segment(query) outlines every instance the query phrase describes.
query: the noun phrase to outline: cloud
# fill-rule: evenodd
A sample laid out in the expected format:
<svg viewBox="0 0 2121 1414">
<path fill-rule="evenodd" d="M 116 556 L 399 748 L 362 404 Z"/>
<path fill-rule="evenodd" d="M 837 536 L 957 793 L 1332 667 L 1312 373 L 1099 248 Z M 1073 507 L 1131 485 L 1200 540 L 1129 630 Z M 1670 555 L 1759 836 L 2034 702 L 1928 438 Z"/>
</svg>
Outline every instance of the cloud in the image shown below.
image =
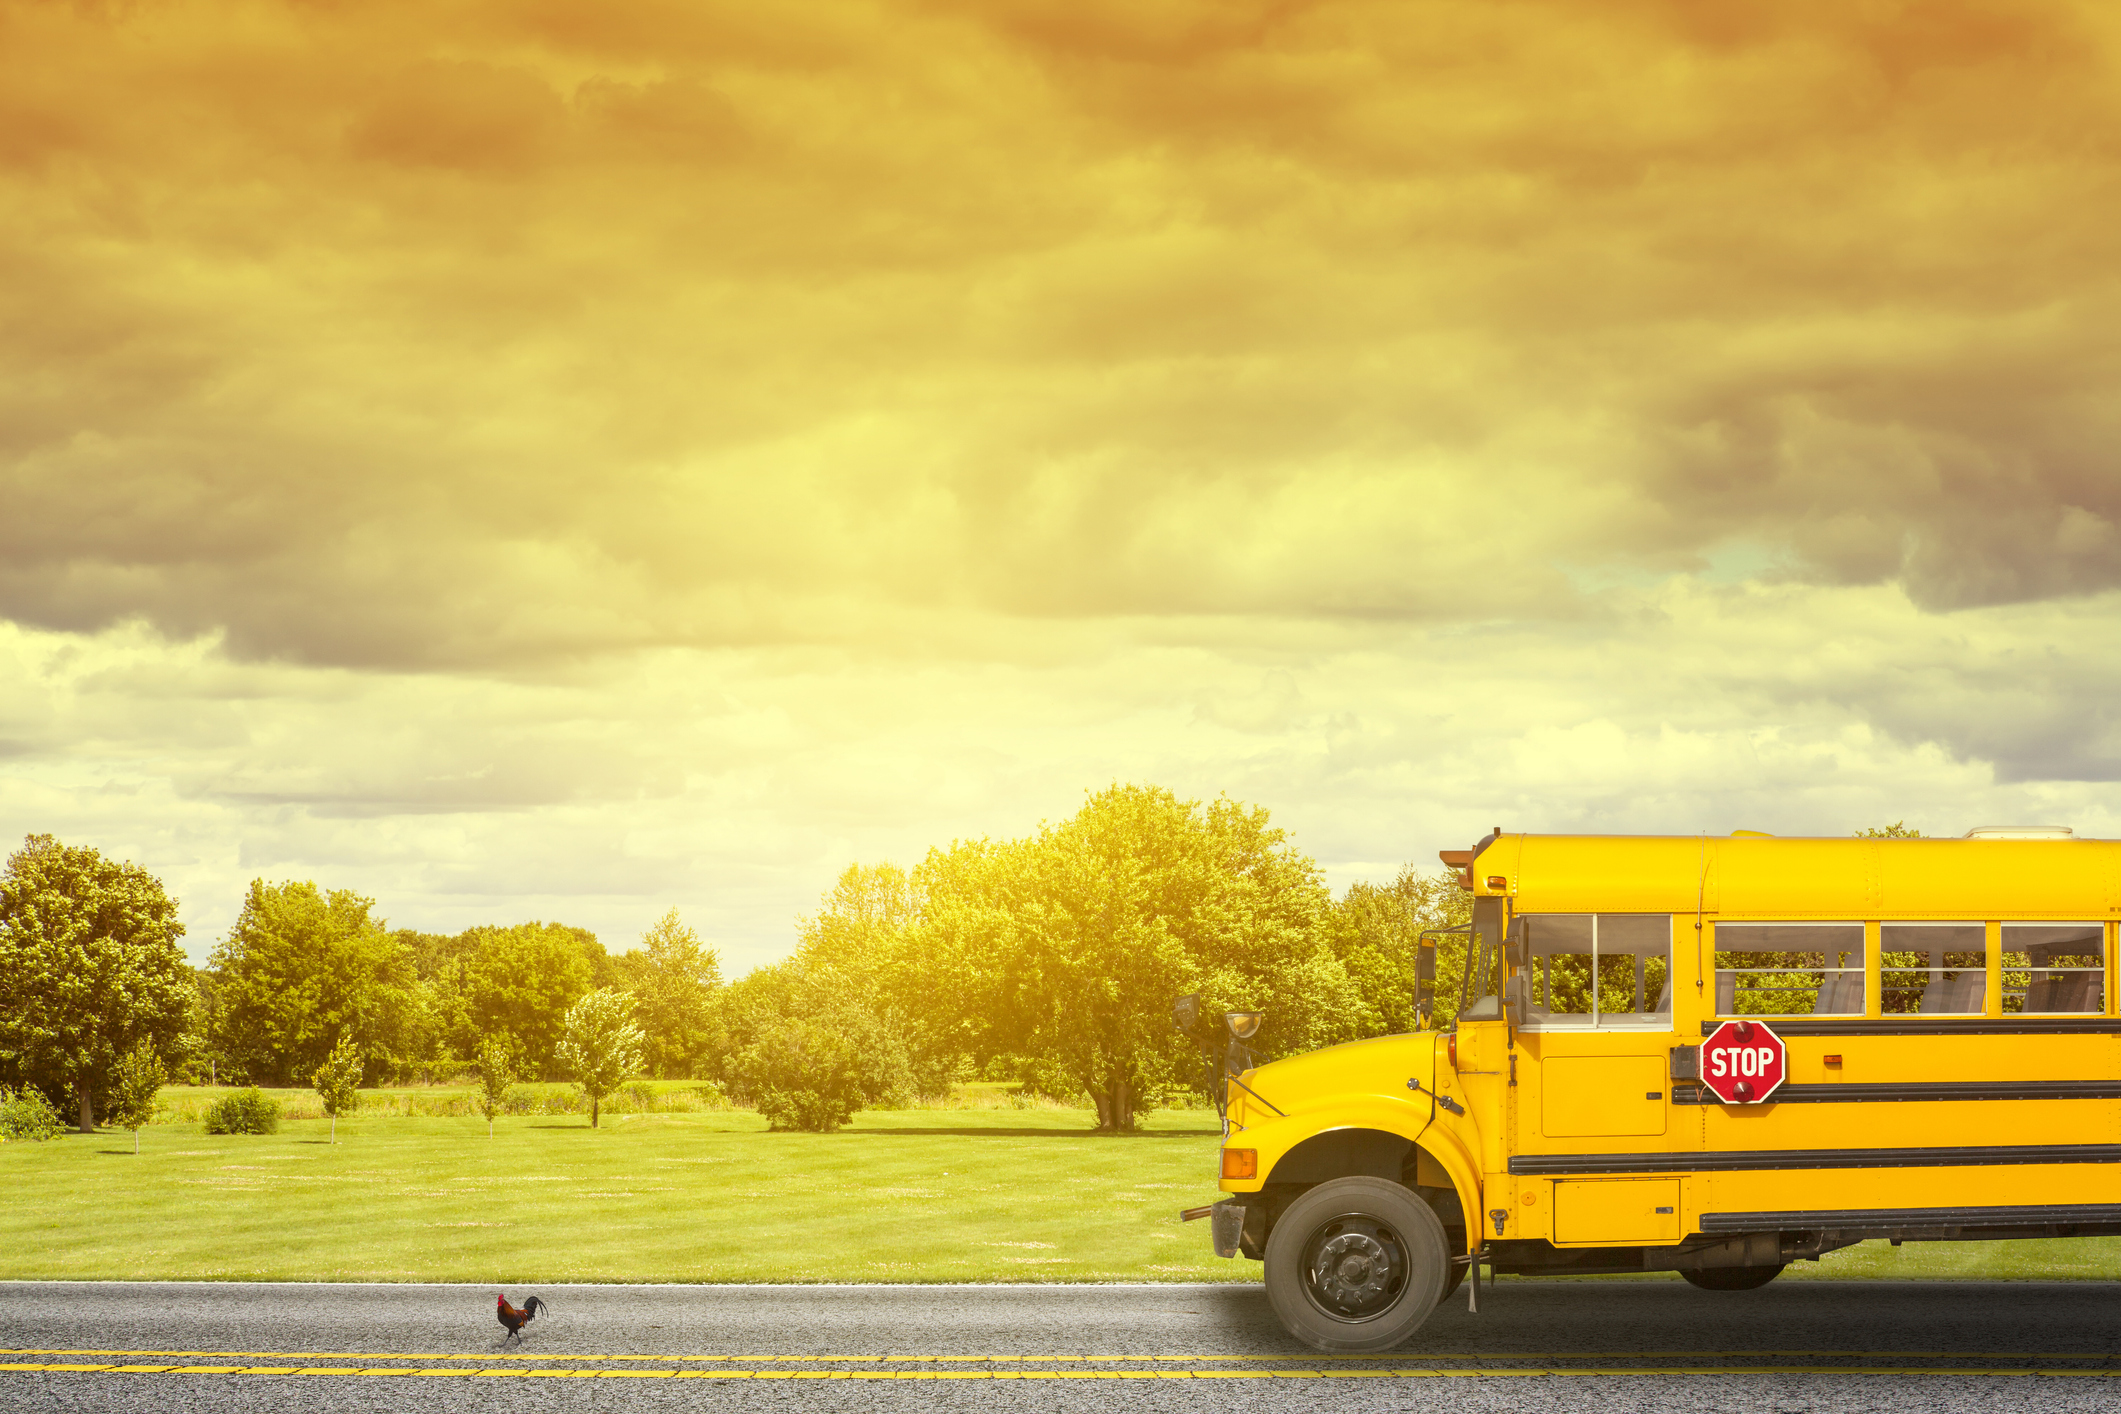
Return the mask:
<svg viewBox="0 0 2121 1414">
<path fill-rule="evenodd" d="M 1558 565 L 1692 567 L 1734 533 L 1784 547 L 1790 573 L 1821 583 L 1901 582 L 1933 609 L 2097 592 L 2121 576 L 2112 447 L 2114 155 L 2111 23 L 2076 6 L 1808 7 L 1742 19 L 1685 5 L 819 6 L 776 18 L 689 6 L 617 18 L 603 6 L 310 8 L 197 1 L 131 10 L 9 8 L 0 256 L 10 273 L 0 355 L 2 613 L 43 626 L 92 628 L 140 614 L 178 636 L 222 630 L 232 651 L 328 664 L 501 667 L 653 645 L 844 641 L 877 625 L 848 606 L 1049 616 L 1261 613 L 1432 621 L 1581 612 Z"/>
<path fill-rule="evenodd" d="M 152 857 L 215 919 L 251 872 L 311 871 L 384 894 L 395 917 L 440 926 L 545 908 L 625 938 L 679 900 L 764 956 L 840 865 L 1068 812 L 1085 786 L 1136 778 L 1265 801 L 1342 873 L 1428 853 L 1487 827 L 1816 828 L 2054 810 L 2096 827 L 2119 762 L 2108 623 L 2121 581 L 2116 406 L 2117 23 L 2074 4 L 1785 5 L 955 0 L 760 6 L 169 1 L 141 6 L 0 6 L 0 818 Z"/>
</svg>

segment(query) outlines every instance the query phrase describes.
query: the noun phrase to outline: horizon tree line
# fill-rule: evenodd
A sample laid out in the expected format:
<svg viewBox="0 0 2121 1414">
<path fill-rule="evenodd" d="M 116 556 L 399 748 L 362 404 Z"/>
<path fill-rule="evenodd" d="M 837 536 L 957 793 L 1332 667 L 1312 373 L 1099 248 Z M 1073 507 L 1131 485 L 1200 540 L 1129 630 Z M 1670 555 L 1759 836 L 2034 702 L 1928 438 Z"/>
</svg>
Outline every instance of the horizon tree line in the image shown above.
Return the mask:
<svg viewBox="0 0 2121 1414">
<path fill-rule="evenodd" d="M 1017 839 L 954 841 L 912 867 L 852 864 L 798 927 L 792 955 L 725 984 L 717 955 L 672 909 L 630 949 L 614 954 L 590 931 L 550 921 L 477 926 L 449 936 L 388 927 L 369 898 L 305 881 L 252 881 L 237 919 L 200 969 L 185 962 L 175 902 L 148 871 L 42 834 L 29 837 L 0 874 L 0 1087 L 34 1087 L 88 1129 L 113 1100 L 120 1060 L 144 1047 L 177 1078 L 304 1086 L 335 1052 L 354 1055 L 371 1081 L 467 1073 L 498 1056 L 525 1079 L 574 1078 L 560 1042 L 567 1012 L 593 992 L 611 991 L 641 1037 L 641 1073 L 714 1082 L 782 1127 L 833 1129 L 860 1107 L 901 1105 L 973 1078 L 1018 1082 L 1030 1093 L 1086 1103 L 1104 1129 L 1130 1129 L 1167 1094 L 1195 1083 L 1199 1060 L 1169 1024 L 1172 999 L 1196 991 L 1211 1009 L 1265 1010 L 1269 1019 L 1254 1048 L 1271 1057 L 1415 1025 L 1414 935 L 1465 919 L 1468 898 L 1448 874 L 1406 866 L 1390 884 L 1355 883 L 1334 899 L 1319 868 L 1258 805 L 1186 801 L 1157 786 L 1115 785 L 1090 795 L 1077 814 Z M 1438 1010 L 1448 1020 L 1462 955 L 1447 942 L 1439 960 Z"/>
</svg>

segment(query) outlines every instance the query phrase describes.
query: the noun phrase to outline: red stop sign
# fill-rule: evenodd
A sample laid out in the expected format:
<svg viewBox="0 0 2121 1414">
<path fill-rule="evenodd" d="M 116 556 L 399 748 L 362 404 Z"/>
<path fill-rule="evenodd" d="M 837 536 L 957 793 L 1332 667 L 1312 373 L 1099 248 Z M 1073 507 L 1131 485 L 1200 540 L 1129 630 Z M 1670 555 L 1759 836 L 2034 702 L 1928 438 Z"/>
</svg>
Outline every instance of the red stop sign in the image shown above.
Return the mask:
<svg viewBox="0 0 2121 1414">
<path fill-rule="evenodd" d="M 1766 1101 L 1785 1079 L 1787 1068 L 1786 1044 L 1761 1021 L 1726 1021 L 1701 1043 L 1699 1055 L 1700 1082 L 1726 1104 L 1748 1104 Z"/>
</svg>

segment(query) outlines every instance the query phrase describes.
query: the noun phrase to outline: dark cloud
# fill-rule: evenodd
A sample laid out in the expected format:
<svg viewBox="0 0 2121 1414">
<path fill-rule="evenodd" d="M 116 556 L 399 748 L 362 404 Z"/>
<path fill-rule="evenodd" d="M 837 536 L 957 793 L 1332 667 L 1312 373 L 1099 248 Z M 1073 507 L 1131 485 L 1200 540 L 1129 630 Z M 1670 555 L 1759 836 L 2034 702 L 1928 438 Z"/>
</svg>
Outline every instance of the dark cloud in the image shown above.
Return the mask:
<svg viewBox="0 0 2121 1414">
<path fill-rule="evenodd" d="M 1821 584 L 1898 582 L 1935 611 L 2088 594 L 2121 582 L 2114 424 L 2117 119 L 2111 20 L 2065 4 L 1734 7 L 1332 3 L 715 6 L 469 5 L 247 8 L 191 1 L 136 9 L 0 6 L 0 616 L 79 630 L 141 614 L 174 635 L 220 630 L 237 653 L 354 665 L 518 667 L 619 649 L 905 635 L 924 614 L 1284 616 L 1434 622 L 1585 613 L 1570 575 L 1695 567 L 1738 540 Z"/>
</svg>

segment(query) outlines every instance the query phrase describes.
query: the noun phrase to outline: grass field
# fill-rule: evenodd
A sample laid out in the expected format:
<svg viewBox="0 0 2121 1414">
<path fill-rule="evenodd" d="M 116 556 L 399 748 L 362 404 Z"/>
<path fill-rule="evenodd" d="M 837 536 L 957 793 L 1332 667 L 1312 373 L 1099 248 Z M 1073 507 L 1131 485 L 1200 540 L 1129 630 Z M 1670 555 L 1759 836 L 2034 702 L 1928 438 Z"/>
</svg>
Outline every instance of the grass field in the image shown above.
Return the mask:
<svg viewBox="0 0 2121 1414">
<path fill-rule="evenodd" d="M 1009 1107 L 1005 1096 L 973 1095 L 959 1108 L 864 1113 L 838 1135 L 770 1134 L 756 1114 L 739 1110 L 607 1114 L 600 1130 L 569 1114 L 503 1116 L 489 1141 L 483 1119 L 423 1112 L 457 1108 L 459 1093 L 421 1090 L 392 1092 L 340 1124 L 335 1146 L 322 1119 L 292 1119 L 274 1136 L 207 1136 L 188 1118 L 203 1091 L 167 1091 L 171 1121 L 143 1129 L 139 1157 L 124 1131 L 0 1146 L 0 1279 L 459 1281 L 514 1286 L 559 1282 L 1257 1281 L 1259 1264 L 1213 1257 L 1204 1224 L 1179 1224 L 1178 1209 L 1214 1200 L 1215 1117 L 1202 1111 L 1155 1112 L 1140 1135 L 1096 1136 L 1087 1111 Z M 2121 1273 L 2121 1238 L 2018 1243 L 1866 1245 L 1791 1266 L 1789 1277 L 2110 1278 Z M 315 1095 L 283 1091 L 297 1114 Z"/>
</svg>

